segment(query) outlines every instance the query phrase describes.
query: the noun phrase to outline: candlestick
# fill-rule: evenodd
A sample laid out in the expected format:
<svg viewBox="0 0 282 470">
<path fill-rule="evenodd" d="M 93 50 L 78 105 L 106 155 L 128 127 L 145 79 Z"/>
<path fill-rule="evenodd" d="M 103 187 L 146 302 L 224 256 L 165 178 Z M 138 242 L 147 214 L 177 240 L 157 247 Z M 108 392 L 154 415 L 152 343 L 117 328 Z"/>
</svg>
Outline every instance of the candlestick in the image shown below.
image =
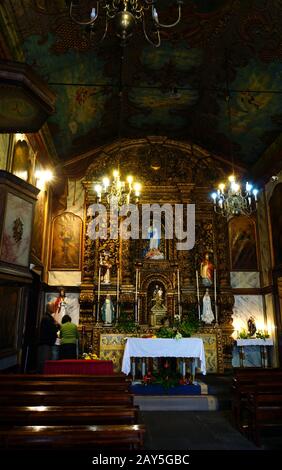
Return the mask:
<svg viewBox="0 0 282 470">
<path fill-rule="evenodd" d="M 181 318 L 180 319 L 181 313 L 180 296 L 180 273 L 178 268 L 177 271 L 177 276 L 178 292 L 178 308 L 179 322 Z"/>
<path fill-rule="evenodd" d="M 137 322 L 139 325 L 139 320 L 140 320 L 139 316 L 140 308 L 140 297 L 138 297 L 137 304 Z"/>
<path fill-rule="evenodd" d="M 197 293 L 198 307 L 198 311 L 199 321 L 201 317 L 200 304 L 200 300 L 199 287 L 199 283 L 198 272 L 196 269 L 196 283 Z"/>
<path fill-rule="evenodd" d="M 99 267 L 98 278 L 98 295 L 97 312 L 97 316 L 96 320 L 98 323 L 99 319 L 100 301 L 100 292 L 101 276 L 101 267 Z"/>
<path fill-rule="evenodd" d="M 214 269 L 214 291 L 215 305 L 215 309 L 216 323 L 218 323 L 218 315 L 217 298 L 217 282 L 216 269 Z"/>
<path fill-rule="evenodd" d="M 138 320 L 138 268 L 136 268 L 136 278 L 135 295 L 135 321 L 137 324 Z"/>
<path fill-rule="evenodd" d="M 117 311 L 116 320 L 118 320 L 119 316 L 119 284 L 120 280 L 119 278 L 120 276 L 119 267 L 117 267 Z"/>
<path fill-rule="evenodd" d="M 135 301 L 137 301 L 138 291 L 138 268 L 136 268 L 136 278 L 135 293 Z"/>
<path fill-rule="evenodd" d="M 217 295 L 217 288 L 216 273 L 216 269 L 214 269 L 214 295 L 215 301 L 216 303 Z"/>
</svg>

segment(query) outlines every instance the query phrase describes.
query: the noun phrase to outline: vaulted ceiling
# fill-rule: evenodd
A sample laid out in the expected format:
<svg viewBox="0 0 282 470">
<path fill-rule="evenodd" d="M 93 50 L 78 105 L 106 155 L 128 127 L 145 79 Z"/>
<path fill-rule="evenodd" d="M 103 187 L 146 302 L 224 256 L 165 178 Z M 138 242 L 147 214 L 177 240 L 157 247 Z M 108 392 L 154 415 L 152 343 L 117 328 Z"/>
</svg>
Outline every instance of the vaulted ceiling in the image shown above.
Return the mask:
<svg viewBox="0 0 282 470">
<path fill-rule="evenodd" d="M 87 35 L 70 20 L 64 0 L 2 0 L 0 7 L 0 21 L 2 36 L 14 59 L 25 61 L 41 76 L 47 81 L 51 89 L 57 94 L 56 111 L 47 123 L 59 158 L 64 161 L 121 137 L 136 138 L 155 135 L 163 135 L 176 140 L 192 142 L 203 147 L 212 153 L 230 158 L 233 153 L 236 162 L 249 167 L 255 164 L 258 160 L 280 135 L 282 123 L 282 0 L 232 0 L 185 0 L 181 24 L 162 34 L 162 46 L 157 49 L 149 46 L 138 28 L 127 47 L 122 49 L 112 30 L 103 42 L 93 47 Z M 159 13 L 163 21 L 169 20 L 176 15 L 176 9 L 172 8 L 173 0 L 159 0 Z M 227 82 L 230 90 L 229 108 L 231 121 L 228 117 L 226 94 Z M 97 38 L 102 32 L 102 28 L 97 27 Z"/>
</svg>

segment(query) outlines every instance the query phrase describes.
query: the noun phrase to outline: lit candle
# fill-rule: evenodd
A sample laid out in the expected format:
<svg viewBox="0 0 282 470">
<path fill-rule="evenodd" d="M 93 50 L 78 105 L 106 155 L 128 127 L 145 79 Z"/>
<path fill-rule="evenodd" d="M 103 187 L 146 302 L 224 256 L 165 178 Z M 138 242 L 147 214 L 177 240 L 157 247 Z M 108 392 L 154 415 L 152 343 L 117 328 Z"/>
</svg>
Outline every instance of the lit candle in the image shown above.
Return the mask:
<svg viewBox="0 0 282 470">
<path fill-rule="evenodd" d="M 198 311 L 199 319 L 200 321 L 200 315 L 201 317 L 200 310 L 200 302 L 199 287 L 199 283 L 198 272 L 196 269 L 196 283 L 197 293 L 198 307 Z"/>
</svg>

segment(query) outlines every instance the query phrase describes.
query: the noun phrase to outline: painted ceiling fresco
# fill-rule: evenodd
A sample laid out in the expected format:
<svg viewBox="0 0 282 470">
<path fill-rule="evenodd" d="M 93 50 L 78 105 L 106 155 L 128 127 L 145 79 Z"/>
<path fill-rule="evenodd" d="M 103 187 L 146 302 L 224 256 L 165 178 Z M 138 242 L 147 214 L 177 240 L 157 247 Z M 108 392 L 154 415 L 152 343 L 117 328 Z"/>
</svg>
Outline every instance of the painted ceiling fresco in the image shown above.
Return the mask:
<svg viewBox="0 0 282 470">
<path fill-rule="evenodd" d="M 103 43 L 93 47 L 90 43 L 89 36 L 69 20 L 64 0 L 4 0 L 6 23 L 2 17 L 1 27 L 8 29 L 12 27 L 17 33 L 19 42 L 9 45 L 21 49 L 27 62 L 48 82 L 51 89 L 57 94 L 56 113 L 47 121 L 58 155 L 62 159 L 68 159 L 119 137 L 143 137 L 147 135 L 164 135 L 174 139 L 191 141 L 219 155 L 234 157 L 238 163 L 243 163 L 248 166 L 254 164 L 282 131 L 282 0 L 213 0 L 185 0 L 182 24 L 162 34 L 162 45 L 157 50 L 148 45 L 138 28 L 126 49 L 120 48 L 118 40 L 111 29 Z M 163 22 L 170 20 L 177 12 L 172 8 L 173 0 L 161 0 L 159 13 Z M 227 87 L 231 93 L 227 106 Z M 96 36 L 102 35 L 98 26 Z"/>
</svg>

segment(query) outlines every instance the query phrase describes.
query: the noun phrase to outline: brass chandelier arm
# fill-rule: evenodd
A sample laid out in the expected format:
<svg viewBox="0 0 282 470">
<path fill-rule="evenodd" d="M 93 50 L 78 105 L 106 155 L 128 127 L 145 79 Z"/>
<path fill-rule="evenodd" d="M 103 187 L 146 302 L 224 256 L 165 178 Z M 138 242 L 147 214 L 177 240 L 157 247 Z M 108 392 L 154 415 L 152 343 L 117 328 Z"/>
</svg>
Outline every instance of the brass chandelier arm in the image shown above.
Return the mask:
<svg viewBox="0 0 282 470">
<path fill-rule="evenodd" d="M 173 23 L 169 24 L 164 24 L 159 22 L 157 12 L 154 6 L 154 4 L 152 4 L 152 17 L 157 26 L 163 28 L 171 28 L 176 26 L 180 22 L 182 13 L 182 7 L 183 1 L 179 0 L 178 1 L 178 16 L 177 20 Z"/>
<path fill-rule="evenodd" d="M 77 24 L 83 26 L 88 26 L 93 25 L 96 20 L 97 20 L 99 13 L 99 2 L 98 0 L 96 4 L 97 6 L 95 16 L 93 16 L 93 18 L 91 14 L 91 18 L 89 21 L 80 21 L 76 19 L 73 15 L 73 2 L 70 3 L 70 7 L 69 12 L 70 18 Z"/>
<path fill-rule="evenodd" d="M 159 29 L 158 28 L 156 32 L 157 36 L 157 42 L 153 42 L 149 37 L 146 31 L 146 29 L 145 18 L 143 14 L 143 23 L 142 21 L 143 28 L 143 32 L 146 39 L 152 46 L 156 48 L 160 47 L 161 43 L 161 41 Z"/>
</svg>

